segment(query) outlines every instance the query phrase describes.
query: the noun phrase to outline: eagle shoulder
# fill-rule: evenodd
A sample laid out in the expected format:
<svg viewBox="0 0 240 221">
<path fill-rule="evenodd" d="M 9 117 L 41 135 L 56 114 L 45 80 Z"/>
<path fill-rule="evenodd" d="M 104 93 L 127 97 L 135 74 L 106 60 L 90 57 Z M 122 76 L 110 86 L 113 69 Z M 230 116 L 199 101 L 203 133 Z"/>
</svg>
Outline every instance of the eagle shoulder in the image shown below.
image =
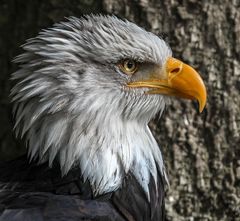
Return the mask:
<svg viewBox="0 0 240 221">
<path fill-rule="evenodd" d="M 162 177 L 159 172 L 158 186 L 156 187 L 152 177 L 149 184 L 150 196 L 150 203 L 147 198 L 146 194 L 134 176 L 130 172 L 125 178 L 122 187 L 116 191 L 102 196 L 94 197 L 90 185 L 88 181 L 84 182 L 80 176 L 79 167 L 73 168 L 66 176 L 62 177 L 58 163 L 51 168 L 46 164 L 39 165 L 33 162 L 29 164 L 25 155 L 13 161 L 2 163 L 0 165 L 0 221 L 17 221 L 34 220 L 39 221 L 70 220 L 74 221 L 81 220 L 110 221 L 159 221 L 163 220 L 164 212 L 164 186 Z"/>
</svg>

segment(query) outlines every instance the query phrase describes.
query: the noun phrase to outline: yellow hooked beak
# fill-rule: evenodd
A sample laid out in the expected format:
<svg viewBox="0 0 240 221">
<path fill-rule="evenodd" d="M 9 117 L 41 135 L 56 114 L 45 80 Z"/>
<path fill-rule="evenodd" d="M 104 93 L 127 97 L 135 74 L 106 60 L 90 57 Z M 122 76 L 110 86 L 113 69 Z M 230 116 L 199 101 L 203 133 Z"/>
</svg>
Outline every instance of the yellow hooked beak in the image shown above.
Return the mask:
<svg viewBox="0 0 240 221">
<path fill-rule="evenodd" d="M 167 59 L 167 60 L 163 68 L 155 69 L 154 73 L 150 73 L 146 80 L 144 80 L 128 83 L 128 87 L 147 87 L 152 89 L 145 93 L 152 94 L 162 94 L 184 98 L 193 100 L 197 100 L 199 104 L 199 110 L 201 113 L 205 106 L 206 102 L 206 89 L 202 79 L 198 73 L 191 67 L 181 61 L 171 57 Z"/>
</svg>

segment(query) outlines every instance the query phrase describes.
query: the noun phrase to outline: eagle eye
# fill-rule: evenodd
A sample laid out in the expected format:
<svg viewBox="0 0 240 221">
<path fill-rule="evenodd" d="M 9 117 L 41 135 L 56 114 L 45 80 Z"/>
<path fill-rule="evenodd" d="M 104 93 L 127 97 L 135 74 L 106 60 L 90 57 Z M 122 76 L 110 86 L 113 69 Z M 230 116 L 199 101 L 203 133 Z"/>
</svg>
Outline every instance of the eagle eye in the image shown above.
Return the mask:
<svg viewBox="0 0 240 221">
<path fill-rule="evenodd" d="M 122 61 L 121 61 L 118 66 L 120 67 L 121 71 L 122 71 L 126 74 L 131 75 L 135 73 L 138 69 L 138 63 L 135 61 L 131 59 L 127 59 Z"/>
</svg>

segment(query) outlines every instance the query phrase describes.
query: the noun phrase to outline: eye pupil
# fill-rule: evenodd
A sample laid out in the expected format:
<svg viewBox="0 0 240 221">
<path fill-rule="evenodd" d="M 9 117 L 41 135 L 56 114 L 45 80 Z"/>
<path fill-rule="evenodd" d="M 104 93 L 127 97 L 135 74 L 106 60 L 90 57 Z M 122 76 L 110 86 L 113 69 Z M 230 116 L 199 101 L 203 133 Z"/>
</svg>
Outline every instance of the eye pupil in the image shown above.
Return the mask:
<svg viewBox="0 0 240 221">
<path fill-rule="evenodd" d="M 127 67 L 128 69 L 132 69 L 134 67 L 134 63 L 132 61 L 128 61 L 127 63 Z"/>
<path fill-rule="evenodd" d="M 135 73 L 137 71 L 138 67 L 138 63 L 135 61 L 130 59 L 126 59 L 126 60 L 121 61 L 119 65 L 120 69 L 126 74 L 130 74 L 131 75 Z"/>
<path fill-rule="evenodd" d="M 131 72 L 135 70 L 136 66 L 136 65 L 135 61 L 131 60 L 126 60 L 124 63 L 124 67 L 126 70 L 127 71 Z"/>
</svg>

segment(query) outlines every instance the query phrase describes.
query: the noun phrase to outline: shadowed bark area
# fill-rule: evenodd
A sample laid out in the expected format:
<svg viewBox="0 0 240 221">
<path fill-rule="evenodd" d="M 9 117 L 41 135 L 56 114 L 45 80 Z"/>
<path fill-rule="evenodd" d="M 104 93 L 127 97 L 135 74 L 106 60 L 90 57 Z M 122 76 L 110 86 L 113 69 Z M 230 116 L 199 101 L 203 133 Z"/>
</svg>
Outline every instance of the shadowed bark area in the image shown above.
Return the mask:
<svg viewBox="0 0 240 221">
<path fill-rule="evenodd" d="M 98 1 L 77 0 L 73 1 L 63 0 L 36 1 L 0 0 L 0 64 L 1 70 L 0 83 L 0 160 L 11 158 L 24 152 L 24 144 L 16 140 L 12 134 L 12 126 L 11 107 L 8 96 L 10 89 L 9 75 L 17 68 L 10 61 L 21 51 L 19 47 L 27 38 L 34 37 L 42 28 L 46 28 L 70 15 L 79 16 L 89 13 L 113 13 L 122 18 L 126 18 L 159 35 L 168 41 L 173 51 L 174 56 L 184 61 L 197 69 L 201 74 L 206 84 L 208 92 L 207 108 L 199 115 L 196 103 L 187 101 L 171 100 L 162 118 L 151 123 L 151 126 L 163 152 L 169 174 L 170 185 L 166 200 L 167 220 L 176 221 L 219 221 L 240 221 L 240 98 L 239 94 L 240 90 L 240 0 L 223 0 L 218 3 L 214 1 L 180 0 L 106 0 Z"/>
</svg>

